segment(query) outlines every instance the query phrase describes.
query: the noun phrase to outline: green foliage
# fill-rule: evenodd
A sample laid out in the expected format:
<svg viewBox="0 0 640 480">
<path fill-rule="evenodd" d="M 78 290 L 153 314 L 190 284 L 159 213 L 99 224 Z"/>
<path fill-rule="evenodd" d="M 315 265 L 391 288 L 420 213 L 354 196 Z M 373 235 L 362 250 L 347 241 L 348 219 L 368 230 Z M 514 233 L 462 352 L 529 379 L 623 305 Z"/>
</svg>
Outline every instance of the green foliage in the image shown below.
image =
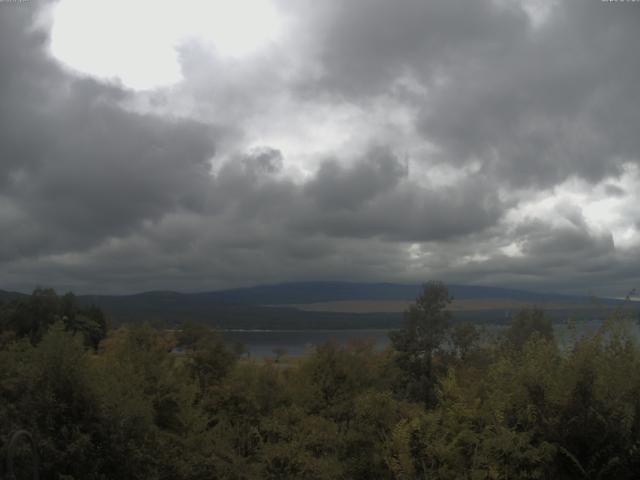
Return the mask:
<svg viewBox="0 0 640 480">
<path fill-rule="evenodd" d="M 544 311 L 540 308 L 534 307 L 521 310 L 514 318 L 505 335 L 506 346 L 511 349 L 518 350 L 522 349 L 527 341 L 534 335 L 550 340 L 554 338 L 552 322 L 544 316 Z"/>
<path fill-rule="evenodd" d="M 36 288 L 30 297 L 17 299 L 0 306 L 0 333 L 5 337 L 14 336 L 20 338 L 27 338 L 34 344 L 40 341 L 49 328 L 56 322 L 62 322 L 68 331 L 81 333 L 85 344 L 95 349 L 107 333 L 108 326 L 106 317 L 100 309 L 94 306 L 82 307 L 77 304 L 75 297 L 71 292 L 59 297 L 53 289 Z"/>
<path fill-rule="evenodd" d="M 285 347 L 279 347 L 274 347 L 272 350 L 273 353 L 275 358 L 274 359 L 276 363 L 278 363 L 287 355 L 288 351 Z"/>
<path fill-rule="evenodd" d="M 178 336 L 177 346 L 183 349 L 187 355 L 190 373 L 199 383 L 201 391 L 206 391 L 209 385 L 214 384 L 226 375 L 233 366 L 240 353 L 237 349 L 233 351 L 227 348 L 219 334 L 213 330 L 203 325 L 186 322 Z"/>
<path fill-rule="evenodd" d="M 73 297 L 42 290 L 25 302 L 6 305 L 2 310 L 4 334 L 0 345 L 0 451 L 12 429 L 27 428 L 35 435 L 42 460 L 41 479 L 109 479 L 202 480 L 214 478 L 243 480 L 274 479 L 412 480 L 417 479 L 635 479 L 640 471 L 640 350 L 629 324 L 618 313 L 596 331 L 559 348 L 541 311 L 522 311 L 500 339 L 492 342 L 482 339 L 473 325 L 448 326 L 448 294 L 442 284 L 428 284 L 415 306 L 407 312 L 408 328 L 396 335 L 393 348 L 378 352 L 370 342 L 355 342 L 343 347 L 331 341 L 303 357 L 282 361 L 242 359 L 236 349 L 226 346 L 218 334 L 202 326 L 187 325 L 179 332 L 158 330 L 148 325 L 112 330 L 96 345 Z M 422 378 L 428 379 L 434 399 L 431 403 L 406 392 Z"/>
<path fill-rule="evenodd" d="M 402 386 L 407 398 L 423 402 L 429 406 L 434 405 L 436 382 L 434 368 L 434 355 L 440 350 L 450 327 L 451 313 L 446 309 L 453 299 L 449 296 L 447 287 L 441 282 L 433 281 L 425 284 L 421 294 L 405 313 L 405 327 L 401 330 L 391 333 L 390 338 L 394 348 L 398 352 L 397 359 L 398 364 L 406 376 Z"/>
<path fill-rule="evenodd" d="M 454 325 L 451 330 L 450 335 L 451 346 L 460 359 L 464 361 L 478 348 L 481 337 L 481 332 L 476 325 L 470 322 L 462 322 Z"/>
</svg>

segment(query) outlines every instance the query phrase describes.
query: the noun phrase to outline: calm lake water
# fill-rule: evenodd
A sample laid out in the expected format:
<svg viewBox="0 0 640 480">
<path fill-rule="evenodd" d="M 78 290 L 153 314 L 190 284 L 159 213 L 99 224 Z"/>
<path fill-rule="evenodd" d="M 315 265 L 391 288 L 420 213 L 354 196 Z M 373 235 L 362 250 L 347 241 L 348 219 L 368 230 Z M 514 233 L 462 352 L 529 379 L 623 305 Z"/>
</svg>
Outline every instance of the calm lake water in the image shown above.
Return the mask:
<svg viewBox="0 0 640 480">
<path fill-rule="evenodd" d="M 388 345 L 389 341 L 388 334 L 390 330 L 359 329 L 355 330 L 230 330 L 222 332 L 226 341 L 231 343 L 238 342 L 244 345 L 251 357 L 270 357 L 274 355 L 273 348 L 282 347 L 287 350 L 287 354 L 296 356 L 305 354 L 314 346 L 320 345 L 330 340 L 334 340 L 345 346 L 351 339 L 362 340 L 373 340 L 377 348 L 382 349 Z M 595 330 L 601 325 L 601 321 L 583 321 L 575 323 L 575 331 L 568 330 L 566 323 L 554 323 L 555 335 L 560 345 L 570 344 L 575 338 Z M 506 327 L 503 325 L 484 325 L 487 337 L 498 335 Z M 640 340 L 640 326 L 633 324 L 633 332 Z"/>
</svg>

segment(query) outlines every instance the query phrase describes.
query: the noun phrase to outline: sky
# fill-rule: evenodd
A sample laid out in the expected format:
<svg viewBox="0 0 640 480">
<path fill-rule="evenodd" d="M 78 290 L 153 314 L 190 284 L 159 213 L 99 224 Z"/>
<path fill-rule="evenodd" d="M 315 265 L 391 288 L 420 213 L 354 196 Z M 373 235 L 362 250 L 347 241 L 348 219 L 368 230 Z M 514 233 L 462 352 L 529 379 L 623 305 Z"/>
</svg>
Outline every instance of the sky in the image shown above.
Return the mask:
<svg viewBox="0 0 640 480">
<path fill-rule="evenodd" d="M 131 293 L 150 290 L 200 291 L 292 281 L 317 280 L 418 283 L 434 279 L 456 284 L 487 285 L 542 291 L 624 296 L 640 282 L 640 2 L 585 0 L 393 0 L 165 0 L 0 0 L 0 289 L 26 291 L 42 285 L 82 293 Z"/>
</svg>

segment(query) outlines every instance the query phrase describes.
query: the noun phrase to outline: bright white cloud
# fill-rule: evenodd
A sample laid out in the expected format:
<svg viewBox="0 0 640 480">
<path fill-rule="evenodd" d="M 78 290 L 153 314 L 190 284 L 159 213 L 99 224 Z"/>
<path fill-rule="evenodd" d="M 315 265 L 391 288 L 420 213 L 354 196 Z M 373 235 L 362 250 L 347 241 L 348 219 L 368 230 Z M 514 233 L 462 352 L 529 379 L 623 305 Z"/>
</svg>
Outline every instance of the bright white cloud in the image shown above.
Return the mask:
<svg viewBox="0 0 640 480">
<path fill-rule="evenodd" d="M 238 59 L 251 55 L 275 42 L 283 27 L 283 19 L 269 0 L 175 0 L 159 2 L 148 0 L 61 0 L 54 10 L 51 40 L 51 50 L 54 56 L 72 68 L 84 73 L 108 79 L 118 79 L 131 88 L 148 89 L 178 82 L 182 78 L 176 50 L 181 43 L 194 38 L 212 46 L 219 55 Z"/>
<path fill-rule="evenodd" d="M 637 194 L 640 189 L 640 172 L 637 166 L 630 164 L 625 164 L 619 177 L 605 179 L 596 185 L 573 177 L 549 190 L 536 193 L 526 192 L 527 200 L 522 202 L 507 215 L 507 223 L 516 224 L 524 219 L 542 218 L 551 223 L 558 226 L 570 224 L 583 223 L 591 230 L 597 232 L 610 232 L 616 245 L 626 248 L 636 244 L 640 237 L 635 225 L 636 218 L 629 209 L 639 201 Z M 618 192 L 612 195 L 612 189 Z"/>
</svg>

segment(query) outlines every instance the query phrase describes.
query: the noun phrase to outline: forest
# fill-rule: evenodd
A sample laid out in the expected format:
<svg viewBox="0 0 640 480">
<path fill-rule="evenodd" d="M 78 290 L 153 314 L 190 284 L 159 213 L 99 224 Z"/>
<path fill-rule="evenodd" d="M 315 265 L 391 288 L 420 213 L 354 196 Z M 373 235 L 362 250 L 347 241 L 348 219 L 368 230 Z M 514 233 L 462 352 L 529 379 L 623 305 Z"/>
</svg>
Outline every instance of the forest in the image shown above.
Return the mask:
<svg viewBox="0 0 640 480">
<path fill-rule="evenodd" d="M 568 319 L 569 344 L 560 342 L 543 311 L 534 307 L 520 311 L 500 334 L 489 335 L 472 323 L 451 322 L 448 287 L 439 282 L 429 282 L 404 316 L 404 327 L 392 333 L 390 346 L 381 352 L 368 341 L 354 341 L 345 346 L 330 341 L 302 357 L 288 357 L 278 350 L 271 359 L 248 358 L 239 346 L 226 345 L 218 332 L 191 322 L 174 331 L 148 324 L 111 327 L 105 315 L 96 307 L 79 306 L 73 294 L 57 295 L 53 290 L 38 289 L 29 297 L 11 300 L 0 306 L 0 447 L 4 456 L 11 433 L 22 428 L 32 433 L 38 451 L 40 478 L 62 480 L 153 479 L 306 479 L 310 480 L 335 479 L 631 479 L 640 476 L 640 348 L 632 329 L 632 318 L 619 308 L 597 330 L 580 336 Z M 26 446 L 16 453 L 16 478 L 28 478 L 34 458 Z"/>
</svg>

